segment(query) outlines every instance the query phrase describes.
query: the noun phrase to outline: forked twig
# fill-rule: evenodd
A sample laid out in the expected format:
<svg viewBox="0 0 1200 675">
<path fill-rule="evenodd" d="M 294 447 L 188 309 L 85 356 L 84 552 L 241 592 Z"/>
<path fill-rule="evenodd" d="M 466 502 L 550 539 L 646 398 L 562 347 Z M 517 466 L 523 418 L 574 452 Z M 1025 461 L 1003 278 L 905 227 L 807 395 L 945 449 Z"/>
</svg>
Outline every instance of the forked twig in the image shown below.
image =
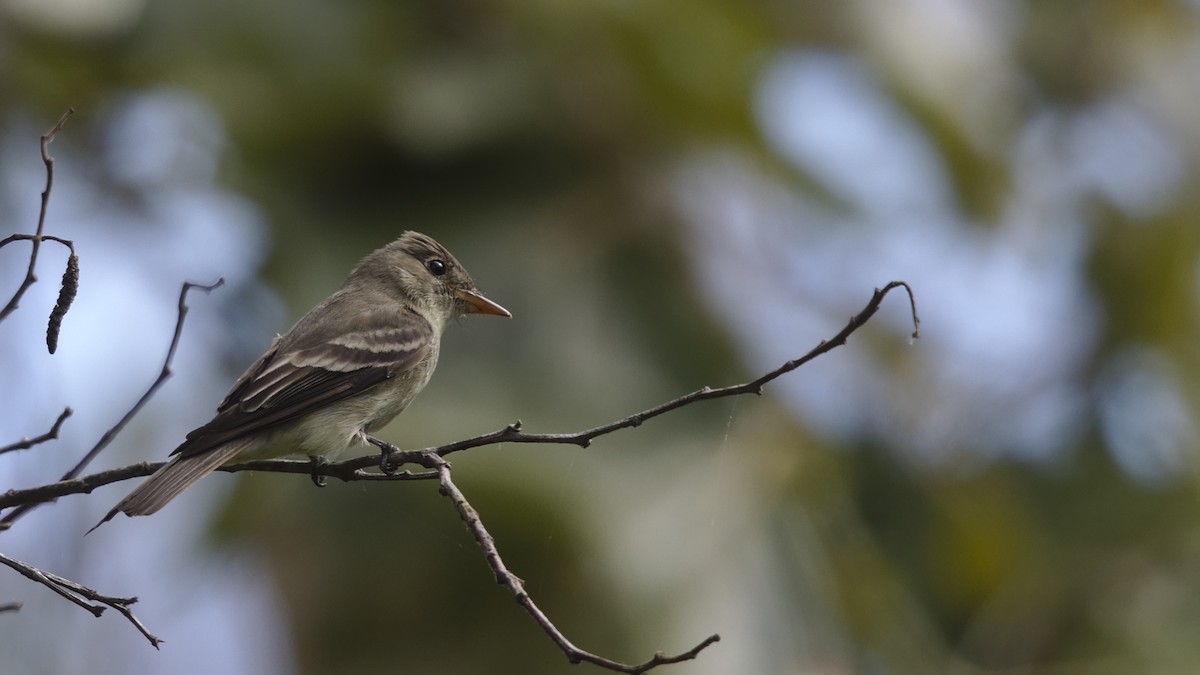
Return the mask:
<svg viewBox="0 0 1200 675">
<path fill-rule="evenodd" d="M 46 170 L 46 181 L 44 189 L 41 194 L 41 203 L 38 221 L 35 235 L 22 237 L 31 240 L 31 251 L 26 276 L 10 300 L 0 312 L 0 322 L 17 308 L 21 299 L 30 286 L 37 281 L 36 272 L 36 265 L 38 254 L 43 236 L 45 219 L 53 183 L 53 170 L 54 160 L 48 151 L 48 145 L 62 128 L 69 116 L 74 113 L 74 108 L 68 108 L 51 129 L 41 136 L 41 154 Z M 14 240 L 10 237 L 4 243 Z"/>
<path fill-rule="evenodd" d="M 23 450 L 48 441 L 57 439 L 62 425 L 69 416 L 73 414 L 72 408 L 68 407 L 59 415 L 49 431 L 33 438 L 24 438 L 17 442 L 4 446 L 0 447 L 0 454 L 2 454 L 13 451 Z"/>
<path fill-rule="evenodd" d="M 27 578 L 46 587 L 97 617 L 101 616 L 107 607 L 111 607 L 120 613 L 138 629 L 156 649 L 163 640 L 150 633 L 137 617 L 133 613 L 129 606 L 137 602 L 137 597 L 123 598 L 103 595 L 92 589 L 71 580 L 42 570 L 27 563 L 0 554 L 0 563 L 13 569 Z"/>
<path fill-rule="evenodd" d="M 186 299 L 188 292 L 194 288 L 208 293 L 224 284 L 224 279 L 220 278 L 214 284 L 203 284 L 192 282 L 184 282 L 179 295 L 177 320 L 172 338 L 160 374 L 141 397 L 112 428 L 106 431 L 86 455 L 71 469 L 64 474 L 58 484 L 71 481 L 102 451 L 144 406 L 162 385 L 172 374 L 171 366 L 181 337 L 184 323 L 188 310 Z M 54 500 L 53 498 L 23 504 L 6 515 L 0 522 L 0 531 L 8 529 L 14 522 L 40 503 Z"/>
<path fill-rule="evenodd" d="M 508 569 L 497 548 L 494 539 L 487 530 L 479 516 L 453 481 L 449 463 L 434 451 L 423 454 L 421 463 L 436 472 L 440 486 L 440 493 L 449 498 L 466 526 L 482 549 L 488 564 L 495 576 L 497 583 L 507 588 L 517 601 L 566 656 L 572 664 L 587 662 L 615 672 L 641 675 L 657 667 L 694 659 L 701 651 L 720 640 L 717 634 L 709 636 L 687 651 L 671 657 L 659 652 L 642 664 L 625 664 L 592 653 L 575 646 L 555 625 L 537 605 L 526 590 L 523 581 Z"/>
</svg>

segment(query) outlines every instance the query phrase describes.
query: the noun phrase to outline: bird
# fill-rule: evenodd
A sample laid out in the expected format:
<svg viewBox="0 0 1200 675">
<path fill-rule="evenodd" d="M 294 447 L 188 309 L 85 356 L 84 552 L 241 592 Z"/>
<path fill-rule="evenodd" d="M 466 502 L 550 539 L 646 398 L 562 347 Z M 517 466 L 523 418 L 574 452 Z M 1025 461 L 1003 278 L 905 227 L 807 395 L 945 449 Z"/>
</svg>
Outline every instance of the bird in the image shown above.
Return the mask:
<svg viewBox="0 0 1200 675">
<path fill-rule="evenodd" d="M 428 383 L 438 362 L 442 332 L 454 321 L 470 313 L 511 317 L 510 312 L 481 293 L 466 270 L 444 246 L 425 234 L 406 230 L 399 238 L 365 256 L 353 269 L 339 289 L 300 318 L 288 331 L 274 338 L 267 350 L 238 378 L 210 421 L 190 432 L 171 454 L 171 459 L 115 505 L 89 533 L 121 512 L 131 517 L 155 514 L 176 496 L 222 465 L 296 454 L 308 455 L 316 463 L 334 458 L 398 416 Z"/>
</svg>

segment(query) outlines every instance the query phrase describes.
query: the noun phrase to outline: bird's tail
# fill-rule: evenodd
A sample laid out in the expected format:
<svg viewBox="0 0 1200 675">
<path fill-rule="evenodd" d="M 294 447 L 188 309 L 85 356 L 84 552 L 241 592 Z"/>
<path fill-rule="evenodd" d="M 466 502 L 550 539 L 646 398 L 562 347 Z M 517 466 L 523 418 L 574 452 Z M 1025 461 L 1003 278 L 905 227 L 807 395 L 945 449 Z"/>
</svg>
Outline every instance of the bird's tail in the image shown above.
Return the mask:
<svg viewBox="0 0 1200 675">
<path fill-rule="evenodd" d="M 88 531 L 89 533 L 121 512 L 129 516 L 143 516 L 155 513 L 186 489 L 234 457 L 248 445 L 247 441 L 239 440 L 227 443 L 202 453 L 188 456 L 176 456 L 150 476 L 124 498 L 95 526 Z"/>
</svg>

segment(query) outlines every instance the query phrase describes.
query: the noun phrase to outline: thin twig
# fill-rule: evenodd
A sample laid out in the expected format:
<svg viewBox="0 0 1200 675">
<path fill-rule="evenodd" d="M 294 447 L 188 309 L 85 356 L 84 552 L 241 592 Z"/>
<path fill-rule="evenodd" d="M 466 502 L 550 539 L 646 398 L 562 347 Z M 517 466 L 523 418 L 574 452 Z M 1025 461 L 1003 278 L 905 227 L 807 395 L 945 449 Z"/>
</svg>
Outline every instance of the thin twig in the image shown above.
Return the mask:
<svg viewBox="0 0 1200 675">
<path fill-rule="evenodd" d="M 173 336 L 162 368 L 158 376 L 141 397 L 112 428 L 108 430 L 85 456 L 70 470 L 63 475 L 58 484 L 74 479 L 116 436 L 150 399 L 158 389 L 172 374 L 171 366 L 181 337 L 184 323 L 188 310 L 186 299 L 188 292 L 194 288 L 208 293 L 224 284 L 224 278 L 212 284 L 201 284 L 193 282 L 184 282 L 179 295 L 177 320 Z M 36 506 L 36 503 L 27 503 L 15 509 L 0 520 L 0 531 L 7 529 L 19 518 Z"/>
<path fill-rule="evenodd" d="M 35 235 L 20 233 L 15 233 L 0 241 L 0 248 L 16 241 L 32 241 L 39 238 L 43 241 L 53 241 L 67 247 L 70 251 L 74 252 L 73 240 L 66 239 L 58 236 L 45 234 L 41 235 Z"/>
<path fill-rule="evenodd" d="M 62 128 L 69 116 L 74 113 L 74 108 L 68 108 L 51 129 L 41 136 L 41 154 L 46 170 L 46 180 L 45 187 L 41 195 L 41 203 L 36 232 L 30 239 L 32 243 L 30 257 L 26 275 L 20 286 L 4 308 L 0 310 L 0 322 L 4 319 L 18 307 L 20 300 L 24 294 L 37 280 L 35 271 L 38 253 L 43 236 L 45 219 L 53 183 L 53 170 L 54 160 L 48 152 L 48 145 Z"/>
<path fill-rule="evenodd" d="M 497 583 L 506 587 L 539 627 L 544 631 L 566 656 L 571 664 L 587 662 L 612 671 L 640 675 L 660 666 L 693 659 L 704 649 L 721 639 L 718 634 L 712 634 L 686 652 L 671 657 L 659 652 L 642 664 L 626 664 L 608 659 L 579 648 L 572 643 L 555 625 L 537 605 L 524 587 L 523 581 L 508 569 L 497 548 L 494 539 L 487 530 L 479 516 L 453 481 L 449 463 L 435 452 L 424 453 L 421 463 L 435 470 L 439 480 L 441 494 L 450 499 L 464 523 L 484 552 L 489 567 L 493 570 Z"/>
<path fill-rule="evenodd" d="M 196 289 L 208 293 L 224 285 L 224 278 L 219 278 L 215 283 L 207 284 L 186 281 L 182 284 L 177 305 L 177 320 L 172 338 L 161 371 L 156 379 L 128 412 L 110 429 L 104 434 L 93 448 L 70 470 L 60 480 L 67 480 L 76 477 L 115 437 L 142 408 L 173 373 L 172 364 L 180 341 L 185 320 L 189 310 L 186 300 L 189 291 Z"/>
<path fill-rule="evenodd" d="M 130 609 L 130 605 L 137 602 L 137 597 L 123 598 L 103 595 L 92 589 L 69 579 L 44 571 L 34 566 L 0 554 L 0 563 L 8 566 L 29 579 L 46 587 L 97 617 L 101 615 L 107 607 L 111 607 L 127 618 L 150 642 L 156 649 L 163 640 L 150 633 Z"/>
<path fill-rule="evenodd" d="M 883 300 L 890 291 L 902 286 L 908 294 L 914 330 L 911 336 L 915 339 L 919 337 L 919 321 L 913 292 L 906 282 L 894 280 L 881 289 L 876 289 L 871 299 L 861 312 L 851 317 L 847 325 L 829 340 L 823 340 L 805 355 L 790 361 L 752 381 L 718 388 L 705 387 L 654 407 L 597 427 L 573 433 L 545 434 L 532 434 L 521 431 L 521 420 L 499 430 L 432 449 L 439 457 L 470 448 L 499 443 L 536 443 L 567 444 L 588 447 L 595 438 L 623 429 L 637 427 L 649 420 L 677 409 L 697 402 L 747 394 L 760 395 L 765 385 L 839 346 L 844 345 L 851 334 L 867 322 L 879 309 Z M 371 465 L 371 458 L 358 458 L 347 462 L 354 462 L 360 468 Z"/>
<path fill-rule="evenodd" d="M 502 443 L 543 443 L 577 445 L 586 448 L 595 438 L 623 429 L 636 427 L 648 420 L 684 406 L 701 401 L 747 394 L 760 394 L 766 384 L 845 343 L 849 336 L 868 321 L 878 310 L 885 296 L 897 287 L 904 287 L 909 297 L 914 328 L 912 337 L 918 337 L 919 319 L 912 290 L 904 281 L 894 281 L 877 290 L 863 310 L 853 316 L 845 327 L 829 340 L 823 340 L 805 355 L 790 361 L 752 381 L 715 389 L 705 387 L 670 401 L 598 427 L 572 433 L 534 434 L 523 432 L 519 420 L 496 431 L 436 447 L 392 453 L 387 463 L 397 467 L 407 463 L 422 464 L 422 458 L 430 453 L 443 457 L 462 450 Z M 436 472 L 401 472 L 391 476 L 369 469 L 380 465 L 379 455 L 368 455 L 314 467 L 310 461 L 286 460 L 262 460 L 220 467 L 225 472 L 256 471 L 329 476 L 343 481 L 436 479 Z M 25 489 L 12 489 L 0 495 L 0 509 L 52 500 L 65 495 L 87 493 L 101 486 L 150 474 L 162 466 L 164 462 L 144 462 L 82 477 Z"/>
<path fill-rule="evenodd" d="M 9 603 L 0 604 L 0 613 L 11 612 L 17 612 L 21 610 L 23 606 L 23 604 L 19 602 L 7 602 Z"/>
<path fill-rule="evenodd" d="M 0 509 L 48 502 L 69 494 L 88 494 L 98 487 L 130 479 L 150 475 L 166 462 L 142 462 L 131 465 L 90 474 L 71 480 L 66 480 L 25 489 L 11 489 L 0 495 Z"/>
<path fill-rule="evenodd" d="M 73 412 L 71 408 L 67 407 L 58 417 L 49 431 L 33 438 L 24 438 L 17 442 L 4 446 L 0 447 L 0 455 L 12 451 L 24 450 L 39 444 L 52 440 L 57 439 L 60 429 L 64 422 Z"/>
</svg>

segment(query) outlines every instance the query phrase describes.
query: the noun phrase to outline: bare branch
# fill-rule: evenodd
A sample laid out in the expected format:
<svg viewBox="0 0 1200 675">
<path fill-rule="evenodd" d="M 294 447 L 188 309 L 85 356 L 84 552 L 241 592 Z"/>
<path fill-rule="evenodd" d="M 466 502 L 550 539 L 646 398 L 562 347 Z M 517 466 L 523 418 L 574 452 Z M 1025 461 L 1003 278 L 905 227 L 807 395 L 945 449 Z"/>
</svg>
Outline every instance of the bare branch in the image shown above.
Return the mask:
<svg viewBox="0 0 1200 675">
<path fill-rule="evenodd" d="M 45 219 L 53 182 L 53 169 L 54 161 L 48 151 L 48 145 L 62 128 L 69 116 L 74 113 L 74 108 L 68 108 L 51 129 L 41 136 L 41 154 L 46 170 L 46 180 L 45 187 L 41 195 L 41 204 L 36 232 L 30 239 L 32 243 L 29 263 L 26 276 L 17 290 L 4 308 L 0 310 L 0 322 L 4 319 L 18 307 L 21 298 L 28 289 L 37 279 L 35 271 L 38 253 L 43 236 Z"/>
<path fill-rule="evenodd" d="M 0 509 L 35 504 L 52 501 L 59 497 L 72 494 L 89 494 L 97 487 L 134 478 L 150 475 L 166 462 L 143 462 L 136 464 L 91 474 L 75 479 L 61 481 L 31 488 L 19 489 L 11 489 L 0 495 Z M 295 464 L 308 465 L 301 461 Z M 0 525 L 0 530 L 6 529 Z"/>
<path fill-rule="evenodd" d="M 829 340 L 823 340 L 807 353 L 749 382 L 714 389 L 707 386 L 670 401 L 598 427 L 568 434 L 529 434 L 522 431 L 520 421 L 491 433 L 432 448 L 405 451 L 371 436 L 366 440 L 382 449 L 379 456 L 364 456 L 336 463 L 318 463 L 289 460 L 255 461 L 220 468 L 229 472 L 252 470 L 335 477 L 345 481 L 438 479 L 441 493 L 449 498 L 481 548 L 498 582 L 511 591 L 517 601 L 574 665 L 585 661 L 612 671 L 640 675 L 657 667 L 691 660 L 721 638 L 715 633 L 685 652 L 670 657 L 660 652 L 641 664 L 623 664 L 575 647 L 532 600 L 520 579 L 507 568 L 488 530 L 452 479 L 446 455 L 466 449 L 505 442 L 571 444 L 586 448 L 597 437 L 636 426 L 665 413 L 700 401 L 749 394 L 761 394 L 765 385 L 841 345 L 876 313 L 889 291 L 902 286 L 909 296 L 914 330 L 911 337 L 919 338 L 919 319 L 912 289 L 904 281 L 893 281 L 875 292 L 863 310 L 852 317 L 845 327 Z M 121 422 L 107 433 L 92 451 L 58 483 L 22 490 L 10 490 L 0 497 L 0 508 L 20 505 L 0 522 L 0 530 L 38 503 L 51 501 L 62 495 L 91 492 L 95 487 L 153 473 L 164 463 L 143 463 L 74 478 L 141 407 L 170 374 L 170 365 L 179 341 L 186 312 L 185 295 L 192 286 L 210 291 L 220 285 L 220 281 L 210 286 L 185 283 L 180 295 L 177 327 L 161 375 Z M 105 608 L 83 601 L 90 600 L 118 609 L 157 647 L 160 640 L 149 633 L 127 607 L 137 599 L 108 598 L 68 580 L 44 572 L 0 555 L 0 561 L 98 615 Z M 416 473 L 394 469 L 405 464 L 415 464 L 430 470 Z M 379 471 L 367 471 L 378 465 Z"/>
<path fill-rule="evenodd" d="M 23 606 L 23 604 L 19 602 L 7 602 L 9 603 L 0 604 L 0 613 L 11 612 L 15 612 L 19 611 Z"/>
<path fill-rule="evenodd" d="M 59 328 L 62 320 L 74 297 L 78 282 L 78 259 L 71 241 L 44 234 L 45 219 L 53 183 L 53 160 L 48 151 L 48 146 L 74 110 L 69 108 L 60 118 L 53 128 L 41 137 L 41 155 L 46 168 L 46 184 L 41 196 L 41 205 L 35 235 L 14 234 L 0 242 L 0 247 L 17 240 L 30 240 L 31 250 L 26 276 L 8 303 L 0 312 L 0 321 L 16 310 L 24 293 L 37 281 L 36 264 L 41 242 L 48 239 L 66 245 L 71 251 L 63 278 L 59 297 L 48 324 L 47 345 L 51 354 L 56 350 Z M 149 632 L 129 608 L 137 598 L 120 598 L 103 595 L 81 584 L 0 554 L 0 562 L 33 581 L 43 585 L 98 617 L 108 607 L 115 609 L 129 620 L 150 642 L 157 649 L 161 640 Z M 67 407 L 48 432 L 33 439 L 26 439 L 0 449 L 0 453 L 28 448 L 57 437 L 63 423 L 73 412 Z M 0 607 L 0 612 L 20 610 L 21 603 L 8 603 Z M 17 510 L 9 516 L 20 515 Z"/>
<path fill-rule="evenodd" d="M 673 656 L 667 656 L 660 652 L 642 664 L 625 664 L 602 657 L 577 647 L 565 636 L 536 604 L 525 588 L 522 580 L 509 570 L 501 557 L 494 540 L 483 524 L 477 512 L 452 480 L 450 464 L 435 452 L 428 452 L 422 455 L 421 464 L 435 470 L 439 481 L 441 494 L 449 498 L 470 532 L 483 550 L 489 566 L 494 572 L 497 583 L 507 588 L 534 621 L 563 652 L 572 664 L 587 662 L 612 671 L 640 675 L 660 666 L 693 659 L 703 650 L 720 639 L 719 635 L 713 634 L 686 652 Z M 380 444 L 376 438 L 373 443 Z"/>
<path fill-rule="evenodd" d="M 47 441 L 57 439 L 61 427 L 65 420 L 74 412 L 68 406 L 59 416 L 49 431 L 31 439 L 24 438 L 17 442 L 12 444 L 0 447 L 0 455 L 8 452 L 26 449 Z"/>
<path fill-rule="evenodd" d="M 863 325 L 876 313 L 887 293 L 902 286 L 909 296 L 914 327 L 913 337 L 918 337 L 919 320 L 912 291 L 906 282 L 894 281 L 877 290 L 863 310 L 851 318 L 847 325 L 832 338 L 822 341 L 805 355 L 790 361 L 752 381 L 715 389 L 705 387 L 654 407 L 604 425 L 573 433 L 535 434 L 523 432 L 519 420 L 499 430 L 432 448 L 403 451 L 395 450 L 394 446 L 382 449 L 383 459 L 375 455 L 362 456 L 314 467 L 310 461 L 286 460 L 262 460 L 220 467 L 224 472 L 255 471 L 329 476 L 343 481 L 436 479 L 437 472 L 400 472 L 393 475 L 365 470 L 384 463 L 393 468 L 409 463 L 424 465 L 423 458 L 430 453 L 443 457 L 462 450 L 503 443 L 542 443 L 575 445 L 586 448 L 595 438 L 623 429 L 636 427 L 648 420 L 679 408 L 701 401 L 748 394 L 760 394 L 766 384 L 845 343 L 850 335 Z M 100 486 L 150 474 L 165 463 L 144 462 L 79 478 L 20 490 L 10 490 L 0 496 L 0 509 L 52 500 L 65 495 L 87 493 Z"/>
<path fill-rule="evenodd" d="M 829 340 L 824 340 L 803 356 L 790 361 L 752 381 L 718 388 L 705 387 L 654 407 L 597 427 L 579 432 L 562 434 L 531 434 L 522 432 L 519 420 L 501 430 L 438 447 L 434 451 L 443 457 L 457 451 L 498 443 L 535 443 L 568 444 L 588 447 L 595 438 L 623 429 L 637 427 L 649 420 L 674 410 L 697 402 L 747 394 L 760 395 L 765 385 L 839 346 L 844 345 L 851 334 L 867 322 L 879 309 L 883 300 L 891 290 L 902 286 L 909 296 L 914 331 L 911 335 L 914 339 L 919 337 L 919 321 L 913 292 L 905 281 L 892 281 L 881 289 L 875 289 L 872 297 L 862 311 L 852 317 L 846 326 Z"/>
<path fill-rule="evenodd" d="M 128 412 L 111 428 L 106 432 L 92 449 L 69 471 L 61 479 L 68 480 L 77 476 L 115 437 L 142 408 L 173 373 L 171 366 L 181 337 L 184 324 L 189 308 L 186 303 L 187 293 L 194 288 L 208 293 L 224 285 L 224 278 L 219 278 L 214 284 L 203 284 L 186 281 L 182 284 L 177 305 L 177 320 L 172 338 L 161 371 L 156 379 Z"/>
<path fill-rule="evenodd" d="M 105 448 L 150 399 L 158 389 L 172 374 L 171 366 L 181 337 L 184 323 L 188 310 L 186 299 L 188 292 L 195 287 L 207 293 L 223 285 L 225 279 L 221 278 L 216 282 L 208 285 L 191 282 L 184 282 L 179 295 L 177 320 L 173 336 L 162 368 L 157 378 L 134 405 L 113 427 L 108 430 L 85 456 L 70 470 L 64 474 L 57 485 L 62 485 L 64 481 L 71 481 Z M 0 522 L 0 531 L 7 529 L 18 519 L 38 504 L 52 499 L 23 504 L 6 515 Z"/>
<path fill-rule="evenodd" d="M 151 634 L 130 609 L 130 605 L 138 602 L 136 597 L 122 598 L 103 595 L 79 583 L 39 569 L 31 565 L 0 554 L 0 563 L 13 569 L 27 578 L 48 588 L 97 617 L 101 616 L 107 607 L 111 607 L 127 618 L 150 642 L 156 649 L 163 640 Z"/>
</svg>

